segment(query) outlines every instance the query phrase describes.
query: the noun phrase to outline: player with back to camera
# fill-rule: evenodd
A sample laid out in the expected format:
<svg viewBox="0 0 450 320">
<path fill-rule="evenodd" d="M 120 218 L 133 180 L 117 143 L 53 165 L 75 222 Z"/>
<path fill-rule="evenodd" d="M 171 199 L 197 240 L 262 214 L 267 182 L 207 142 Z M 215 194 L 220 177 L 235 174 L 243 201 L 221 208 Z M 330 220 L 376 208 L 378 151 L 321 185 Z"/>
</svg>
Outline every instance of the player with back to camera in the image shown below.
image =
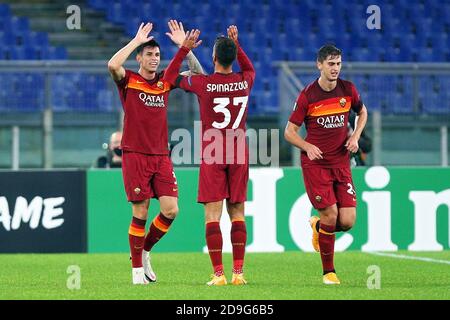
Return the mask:
<svg viewBox="0 0 450 320">
<path fill-rule="evenodd" d="M 245 138 L 245 134 L 248 100 L 255 77 L 255 70 L 251 62 L 239 44 L 237 27 L 233 25 L 227 29 L 228 37 L 219 37 L 214 44 L 212 59 L 214 64 L 214 73 L 210 75 L 193 75 L 188 77 L 178 76 L 178 71 L 168 75 L 168 81 L 186 91 L 195 93 L 198 97 L 200 109 L 200 116 L 202 124 L 202 161 L 200 165 L 198 197 L 197 201 L 204 204 L 206 228 L 206 241 L 214 272 L 211 279 L 206 285 L 213 286 L 219 286 L 227 284 L 222 261 L 222 249 L 223 241 L 220 225 L 224 198 L 226 201 L 227 211 L 232 224 L 231 231 L 231 237 L 233 256 L 232 285 L 243 285 L 247 283 L 243 273 L 245 250 L 247 236 L 244 212 L 244 206 L 247 196 L 247 187 L 249 174 L 248 157 L 248 148 Z M 172 61 L 178 70 L 184 57 L 194 47 L 192 42 L 186 41 Z M 219 148 L 214 149 L 216 154 L 210 153 L 210 136 L 220 137 L 223 141 Z M 236 58 L 240 68 L 241 72 L 233 72 L 232 65 Z"/>
</svg>

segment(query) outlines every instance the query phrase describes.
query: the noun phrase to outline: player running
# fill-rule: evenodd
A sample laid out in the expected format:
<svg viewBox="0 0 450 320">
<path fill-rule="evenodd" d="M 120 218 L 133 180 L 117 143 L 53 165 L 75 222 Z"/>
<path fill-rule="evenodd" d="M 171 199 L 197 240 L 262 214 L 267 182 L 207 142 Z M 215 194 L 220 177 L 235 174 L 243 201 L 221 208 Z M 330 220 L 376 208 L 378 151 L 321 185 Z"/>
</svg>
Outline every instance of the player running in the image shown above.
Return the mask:
<svg viewBox="0 0 450 320">
<path fill-rule="evenodd" d="M 325 45 L 318 51 L 317 60 L 317 66 L 320 71 L 320 77 L 305 88 L 298 97 L 285 131 L 285 139 L 295 146 L 301 149 L 301 162 L 305 187 L 308 196 L 315 209 L 319 212 L 320 219 L 315 216 L 311 217 L 310 222 L 313 233 L 313 246 L 316 251 L 320 251 L 323 268 L 323 284 L 340 284 L 334 265 L 334 254 L 335 232 L 342 231 L 347 231 L 354 225 L 356 217 L 356 194 L 352 179 L 350 167 L 350 154 L 358 151 L 358 141 L 367 121 L 367 111 L 355 87 L 351 82 L 340 79 L 339 74 L 342 66 L 341 59 L 341 50 L 332 45 Z M 355 129 L 350 137 L 347 137 L 347 126 L 350 109 L 356 112 Z M 298 131 L 304 122 L 307 132 L 306 140 L 299 136 Z"/>
<path fill-rule="evenodd" d="M 226 200 L 227 210 L 232 223 L 231 234 L 233 256 L 232 285 L 242 285 L 247 283 L 243 273 L 244 259 L 247 236 L 244 212 L 244 205 L 247 195 L 247 186 L 249 173 L 248 158 L 248 149 L 245 139 L 245 134 L 248 100 L 255 77 L 255 70 L 251 62 L 239 44 L 237 27 L 233 25 L 227 29 L 228 37 L 220 37 L 216 40 L 213 51 L 214 74 L 210 75 L 195 75 L 187 77 L 179 76 L 176 71 L 167 78 L 171 83 L 185 90 L 196 94 L 199 101 L 202 126 L 202 161 L 200 167 L 199 179 L 198 202 L 204 204 L 206 225 L 206 241 L 214 272 L 211 280 L 206 284 L 210 286 L 219 286 L 227 284 L 222 261 L 222 246 L 223 242 L 220 223 L 224 198 Z M 193 47 L 186 42 L 180 49 L 171 64 L 177 65 L 174 69 L 178 70 L 184 57 Z M 242 72 L 233 72 L 232 65 L 236 57 Z M 211 148 L 214 143 L 215 147 Z"/>
</svg>

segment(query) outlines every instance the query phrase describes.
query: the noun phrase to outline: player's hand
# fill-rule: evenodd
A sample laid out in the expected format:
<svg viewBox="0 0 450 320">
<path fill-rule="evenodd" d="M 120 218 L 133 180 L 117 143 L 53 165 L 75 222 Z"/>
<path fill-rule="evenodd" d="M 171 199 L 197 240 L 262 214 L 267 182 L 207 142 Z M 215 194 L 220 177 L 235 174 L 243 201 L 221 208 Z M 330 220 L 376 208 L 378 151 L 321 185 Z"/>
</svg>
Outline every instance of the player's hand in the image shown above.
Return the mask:
<svg viewBox="0 0 450 320">
<path fill-rule="evenodd" d="M 319 148 L 312 144 L 308 144 L 308 145 L 305 149 L 305 150 L 307 153 L 308 158 L 312 161 L 315 160 L 323 159 L 322 152 Z"/>
<path fill-rule="evenodd" d="M 182 44 L 182 46 L 192 49 L 197 47 L 201 44 L 202 40 L 197 41 L 198 38 L 200 34 L 200 30 L 196 29 L 194 29 L 192 30 L 187 32 L 186 35 L 186 36 Z"/>
<path fill-rule="evenodd" d="M 154 38 L 153 36 L 149 36 L 150 31 L 151 31 L 153 26 L 152 23 L 148 22 L 147 24 L 141 23 L 141 24 L 135 36 L 135 40 L 140 44 L 146 43 Z"/>
<path fill-rule="evenodd" d="M 358 141 L 359 139 L 353 135 L 351 135 L 348 139 L 345 144 L 346 149 L 352 153 L 356 153 L 358 151 L 359 147 Z"/>
<path fill-rule="evenodd" d="M 183 25 L 181 22 L 177 22 L 177 20 L 169 20 L 168 24 L 170 31 L 165 34 L 179 47 L 181 46 L 186 36 Z"/>
<path fill-rule="evenodd" d="M 238 30 L 236 26 L 234 25 L 232 25 L 228 27 L 227 30 L 228 37 L 237 45 L 238 43 Z"/>
</svg>

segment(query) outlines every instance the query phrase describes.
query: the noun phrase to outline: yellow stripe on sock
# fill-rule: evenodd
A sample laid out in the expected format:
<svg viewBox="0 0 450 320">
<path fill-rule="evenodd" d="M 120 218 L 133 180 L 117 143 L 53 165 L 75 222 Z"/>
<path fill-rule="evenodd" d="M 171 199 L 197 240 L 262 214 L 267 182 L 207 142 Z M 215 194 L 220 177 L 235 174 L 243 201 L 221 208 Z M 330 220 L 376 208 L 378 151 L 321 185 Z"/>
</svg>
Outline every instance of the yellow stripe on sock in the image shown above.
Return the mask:
<svg viewBox="0 0 450 320">
<path fill-rule="evenodd" d="M 167 232 L 169 228 L 170 227 L 168 227 L 161 222 L 158 218 L 157 216 L 153 221 L 153 223 L 157 229 L 161 230 L 163 232 Z"/>
<path fill-rule="evenodd" d="M 220 221 L 205 221 L 205 225 L 209 224 L 210 223 L 220 223 Z"/>
<path fill-rule="evenodd" d="M 139 229 L 134 227 L 130 225 L 129 230 L 129 234 L 134 235 L 132 236 L 143 237 L 145 234 L 145 228 Z"/>
<path fill-rule="evenodd" d="M 232 222 L 240 221 L 245 222 L 245 218 L 243 217 L 241 218 L 236 218 L 232 219 Z"/>
<path fill-rule="evenodd" d="M 335 233 L 330 233 L 325 231 L 321 228 L 319 228 L 319 233 L 321 233 L 327 235 L 332 235 Z"/>
</svg>

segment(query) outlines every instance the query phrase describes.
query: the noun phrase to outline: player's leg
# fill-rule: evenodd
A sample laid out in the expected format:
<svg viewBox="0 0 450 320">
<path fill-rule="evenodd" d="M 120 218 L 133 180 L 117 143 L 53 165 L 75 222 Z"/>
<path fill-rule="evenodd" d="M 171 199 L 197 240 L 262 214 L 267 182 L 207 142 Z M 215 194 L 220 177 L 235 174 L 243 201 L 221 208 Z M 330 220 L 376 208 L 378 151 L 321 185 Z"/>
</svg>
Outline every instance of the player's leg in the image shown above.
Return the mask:
<svg viewBox="0 0 450 320">
<path fill-rule="evenodd" d="M 350 230 L 353 226 L 355 224 L 356 218 L 356 208 L 354 207 L 342 207 L 338 209 L 338 215 L 336 227 L 336 232 L 341 231 L 345 232 Z"/>
<path fill-rule="evenodd" d="M 357 204 L 356 193 L 352 179 L 351 172 L 351 168 L 341 168 L 337 169 L 334 169 L 334 174 L 338 183 L 335 186 L 335 192 L 337 200 L 337 204 L 339 209 L 338 217 L 336 227 L 336 231 L 346 231 L 350 230 L 353 226 L 356 220 L 356 208 Z"/>
<path fill-rule="evenodd" d="M 323 272 L 323 282 L 326 284 L 338 284 L 340 283 L 336 275 L 334 264 L 334 256 L 335 234 L 335 230 L 336 222 L 338 214 L 338 210 L 336 204 L 332 205 L 323 209 L 318 209 L 320 216 L 319 241 L 320 253 L 322 262 Z"/>
<path fill-rule="evenodd" d="M 224 274 L 224 269 L 222 259 L 223 238 L 220 227 L 220 222 L 222 211 L 223 204 L 223 200 L 219 201 L 204 203 L 205 214 L 206 234 L 206 241 L 211 262 L 213 267 L 214 273 L 212 279 L 206 284 L 210 286 L 215 285 L 226 285 L 227 283 L 226 278 Z"/>
<path fill-rule="evenodd" d="M 145 226 L 147 218 L 149 205 L 149 199 L 144 200 L 132 202 L 132 211 L 133 217 L 129 229 L 129 239 L 130 251 L 132 266 L 132 272 L 133 284 L 147 284 L 148 282 L 145 277 L 142 260 L 142 254 L 145 236 Z"/>
<path fill-rule="evenodd" d="M 231 234 L 231 238 L 233 253 L 233 271 L 232 284 L 237 285 L 248 284 L 244 277 L 243 270 L 246 243 L 247 239 L 247 235 L 245 219 L 245 202 L 247 199 L 247 188 L 249 175 L 248 156 L 245 164 L 230 164 L 228 167 L 227 178 L 229 185 L 230 193 L 230 197 L 227 201 L 227 209 L 232 223 Z"/>
<path fill-rule="evenodd" d="M 245 206 L 245 202 L 232 203 L 227 199 L 227 210 L 232 224 L 231 231 L 232 252 L 233 256 L 232 285 L 239 285 L 248 284 L 244 277 L 243 270 L 245 253 L 245 249 L 247 240 L 247 235 L 244 211 Z"/>
<path fill-rule="evenodd" d="M 302 171 L 305 189 L 312 204 L 315 209 L 323 209 L 336 203 L 333 190 L 333 182 L 329 169 L 314 167 L 311 168 L 302 168 Z M 320 216 L 311 216 L 309 220 L 312 231 L 312 246 L 316 252 L 320 252 L 319 240 L 320 220 Z"/>
<path fill-rule="evenodd" d="M 145 236 L 145 228 L 150 200 L 153 194 L 149 186 L 150 173 L 144 169 L 146 165 L 146 161 L 145 156 L 137 153 L 128 152 L 124 152 L 122 162 L 122 169 L 124 185 L 128 200 L 132 203 L 132 220 L 129 227 L 129 242 L 132 267 L 132 276 L 134 284 L 144 284 L 149 283 L 145 277 L 142 261 L 142 253 Z"/>
<path fill-rule="evenodd" d="M 340 284 L 336 276 L 334 265 L 334 257 L 335 229 L 338 212 L 336 203 L 336 199 L 333 187 L 333 182 L 332 170 L 325 168 L 303 168 L 303 176 L 307 193 L 310 200 L 314 207 L 319 213 L 319 219 L 315 218 L 315 221 L 310 220 L 313 231 L 313 246 L 317 245 L 320 252 L 323 270 L 323 282 L 326 284 Z"/>
<path fill-rule="evenodd" d="M 150 252 L 155 244 L 158 243 L 169 230 L 178 212 L 178 199 L 175 197 L 163 196 L 159 198 L 161 211 L 153 220 L 150 226 L 146 238 L 145 236 L 144 248 L 142 252 L 142 258 L 145 276 L 151 282 L 155 282 L 157 278 L 151 264 L 151 259 Z"/>
<path fill-rule="evenodd" d="M 144 250 L 149 252 L 157 242 L 161 240 L 164 235 L 168 232 L 178 212 L 178 198 L 170 196 L 159 196 L 160 208 L 161 212 L 154 218 L 150 226 L 149 231 L 145 240 Z"/>
<path fill-rule="evenodd" d="M 155 195 L 159 199 L 160 205 L 160 213 L 153 219 L 146 237 L 145 238 L 143 254 L 142 258 L 146 277 L 152 282 L 156 281 L 156 275 L 152 269 L 151 262 L 150 252 L 154 245 L 159 242 L 168 231 L 178 213 L 178 188 L 176 178 L 170 158 L 166 156 L 152 156 L 152 160 L 157 168 L 157 172 L 155 174 L 151 183 L 151 187 Z"/>
<path fill-rule="evenodd" d="M 222 252 L 223 240 L 220 225 L 221 213 L 222 215 L 223 200 L 229 197 L 228 187 L 226 179 L 225 165 L 217 164 L 207 164 L 203 161 L 200 165 L 199 175 L 198 196 L 197 201 L 204 204 L 205 218 L 205 227 L 206 241 L 210 258 L 213 266 L 214 274 L 211 281 L 206 284 L 211 285 L 225 285 L 227 282 L 223 271 Z"/>
</svg>

